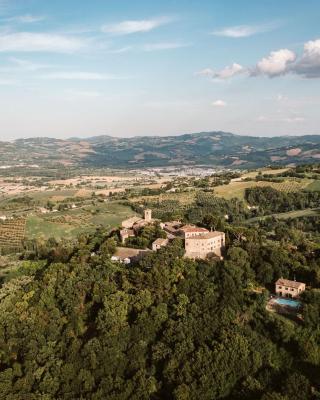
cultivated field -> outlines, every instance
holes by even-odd
[[[118,226],[122,220],[134,215],[133,211],[129,207],[122,205],[117,202],[99,203],[94,206],[86,206],[78,209],[41,215],[30,215],[27,219],[26,235],[27,239],[42,237],[45,238],[54,237],[58,239],[63,238],[69,239],[75,237],[82,232],[90,232],[99,227],[110,229]]]
[[[297,181],[288,179],[284,182],[273,182],[261,181],[257,182],[253,181],[234,181],[227,185],[218,186],[214,188],[214,192],[218,197],[222,197],[228,199],[235,198],[244,199],[245,189],[255,187],[271,187],[277,190],[287,192],[295,192],[305,188],[313,181],[306,179],[299,180]]]

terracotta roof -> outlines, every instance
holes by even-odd
[[[280,285],[294,288],[298,288],[302,285],[306,285],[304,283],[281,278],[276,281],[276,285]]]
[[[138,221],[141,220],[141,217],[138,217],[134,216],[122,221],[122,225],[124,223],[131,223],[133,224]]]
[[[186,225],[180,228],[180,230],[184,232],[210,232],[207,229],[200,227],[190,225]]]
[[[211,232],[207,232],[207,233],[192,237],[187,238],[186,240],[204,240],[213,238],[220,237],[225,234],[223,232],[215,231]]]

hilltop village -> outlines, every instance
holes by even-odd
[[[122,243],[124,246],[129,238],[138,236],[141,229],[149,225],[153,225],[157,224],[162,230],[162,235],[154,240],[150,249],[139,249],[127,247],[118,247],[115,254],[111,259],[115,261],[120,261],[128,264],[132,261],[140,259],[145,254],[149,251],[156,251],[163,247],[167,246],[171,241],[177,238],[184,241],[185,257],[195,259],[218,258],[222,259],[225,246],[225,233],[217,231],[209,231],[208,229],[194,225],[184,225],[179,221],[160,222],[159,220],[152,218],[152,209],[144,209],[144,218],[134,217],[122,221],[121,227],[119,234]]]
[[[147,208],[143,212],[143,218],[135,216],[122,221],[121,227],[117,232],[123,247],[117,246],[114,254],[111,258],[112,261],[118,261],[124,264],[129,264],[140,261],[144,256],[151,252],[156,252],[162,248],[167,246],[172,240],[179,239],[183,241],[184,251],[184,257],[196,260],[223,260],[226,247],[225,232],[209,230],[205,228],[190,224],[185,225],[180,221],[174,221],[162,222],[152,217],[152,210]],[[300,296],[306,289],[306,283],[280,278],[274,284],[274,291],[275,295],[270,295],[266,308],[269,311],[298,317],[302,307],[302,303],[298,300]],[[146,227],[156,227],[160,228],[157,232],[158,237],[154,240],[148,248],[141,249],[130,246],[128,242],[131,238],[138,238],[142,231]]]

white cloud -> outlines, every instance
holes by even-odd
[[[226,107],[227,105],[227,103],[225,101],[221,100],[217,100],[213,102],[212,105],[212,106],[217,107]]]
[[[275,28],[277,25],[273,23],[274,24],[256,25],[243,25],[227,27],[223,28],[223,29],[212,32],[213,35],[234,38],[240,38],[252,36],[256,34],[266,32],[271,30]]]
[[[271,78],[290,74],[299,75],[305,78],[320,78],[320,39],[305,42],[302,55],[299,58],[296,53],[286,48],[275,51],[273,51],[267,56],[258,61],[255,67],[251,68],[245,68],[240,65],[235,63],[217,72],[209,68],[202,70],[197,74],[209,77],[213,79],[228,79],[240,73],[248,72],[250,77],[263,75]],[[285,100],[285,98],[278,97],[278,101]]]
[[[136,33],[147,32],[166,24],[172,21],[172,18],[164,17],[159,18],[142,20],[129,20],[114,24],[108,25],[104,25],[101,30],[105,33],[109,33],[117,35],[124,35]]]
[[[318,39],[313,41],[309,41],[304,44],[304,49],[303,54],[300,60],[296,64],[293,69],[293,73],[294,72],[307,78],[320,78],[320,39]]]
[[[114,79],[118,79],[118,78],[112,75],[104,74],[89,72],[68,71],[66,72],[57,72],[45,75],[42,76],[43,79],[58,80],[74,80],[95,81],[110,80]]]
[[[186,47],[188,47],[192,44],[187,43],[175,42],[161,42],[159,43],[147,44],[142,47],[143,50],[148,52],[149,51],[168,50],[172,49],[176,49]]]
[[[43,69],[51,68],[53,67],[52,65],[44,64],[40,64],[32,62],[28,60],[18,58],[12,57],[14,58],[10,58],[10,61],[18,67],[18,69],[24,70],[27,71],[35,71]]]
[[[221,80],[229,79],[236,75],[247,73],[249,77],[260,76],[266,76],[270,78],[281,76],[289,74],[299,75],[305,78],[320,78],[320,39],[306,42],[301,57],[297,56],[295,52],[286,48],[275,51],[273,51],[267,56],[258,61],[255,67],[244,67],[234,62],[231,66],[227,66],[220,71],[216,71],[210,68],[204,69],[196,74],[214,79]],[[286,100],[285,96],[278,95],[277,101],[284,101]]]
[[[0,52],[46,52],[69,53],[82,49],[85,45],[84,41],[77,38],[65,36],[57,34],[41,33],[19,32],[14,33],[0,34]]]
[[[124,46],[126,47],[122,47],[117,49],[109,50],[108,53],[113,54],[121,54],[126,53],[132,50],[134,48],[131,46]]]
[[[296,59],[296,54],[290,50],[286,49],[279,49],[281,50],[271,52],[269,56],[264,58],[258,62],[254,71],[253,70],[253,75],[266,75],[270,77],[273,77],[285,74],[288,72],[288,68],[290,68],[290,64],[294,63]]]
[[[215,71],[211,68],[207,68],[197,73],[197,75],[200,75],[208,77],[212,79],[224,80],[229,79],[235,76],[246,72],[246,69],[239,64],[235,63],[234,62],[231,66],[227,66],[221,70],[219,71]]]
[[[6,21],[10,21],[15,22],[22,23],[26,24],[39,22],[44,20],[47,18],[44,16],[38,15],[24,14],[26,15],[22,15],[11,17],[12,18],[7,18]]]

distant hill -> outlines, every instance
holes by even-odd
[[[108,136],[98,136],[85,139],[72,138],[67,140],[48,138],[42,138],[20,139],[13,142],[0,142],[0,166],[28,164],[47,165],[59,163],[66,165],[96,167],[131,168],[137,168],[163,166],[200,165],[205,165],[235,168],[250,168],[263,166],[275,163],[283,165],[302,163],[311,163],[320,160],[320,135],[269,137],[255,137],[238,135],[219,131],[217,132],[205,132],[175,136],[145,136],[129,138],[120,138]]]

